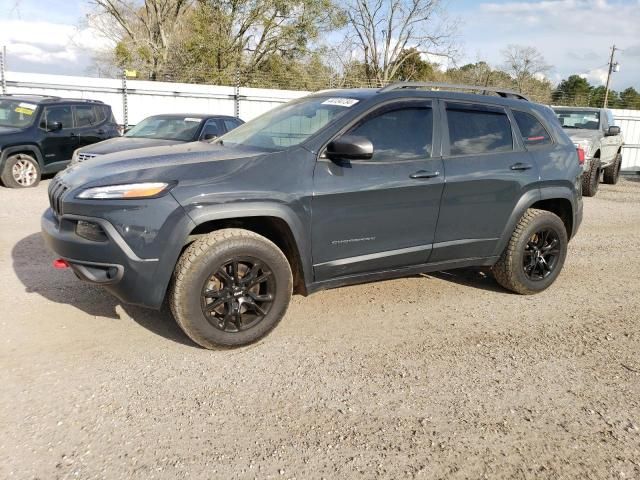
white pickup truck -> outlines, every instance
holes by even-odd
[[[590,197],[596,195],[601,178],[605,184],[614,184],[618,181],[622,159],[623,136],[619,127],[615,125],[612,113],[609,109],[586,107],[553,107],[563,128],[577,147],[581,147],[585,153],[582,187],[583,195]]]

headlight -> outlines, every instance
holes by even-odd
[[[106,186],[89,188],[77,195],[77,198],[84,199],[131,199],[155,197],[165,193],[173,185],[169,183],[159,182],[152,182],[150,183],[142,183]]]

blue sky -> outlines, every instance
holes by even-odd
[[[483,59],[495,66],[502,63],[500,51],[510,44],[531,45],[537,48],[554,68],[548,75],[555,82],[573,73],[584,74],[592,83],[599,84],[605,78],[610,45],[614,43],[622,49],[617,58],[621,65],[621,71],[613,76],[613,88],[620,89],[631,85],[640,90],[640,0],[496,0],[490,1],[448,0],[448,16],[460,19],[458,43],[463,53],[458,64]],[[88,0],[0,0],[0,44],[7,45],[10,70],[52,73],[85,74],[88,70],[94,50],[107,47],[109,43],[87,27],[86,16],[93,8]]]

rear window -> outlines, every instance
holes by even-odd
[[[446,109],[450,144],[450,155],[465,155],[507,152],[513,150],[513,142],[511,126],[509,119],[505,111],[498,107],[482,106],[454,103],[447,103]]]
[[[513,111],[514,117],[521,133],[526,146],[537,146],[548,145],[552,143],[552,140],[549,134],[540,121],[534,115],[519,111]]]

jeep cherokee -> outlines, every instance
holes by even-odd
[[[562,129],[552,110],[515,93],[481,87],[402,83],[379,89],[326,90],[283,105],[207,144],[203,142],[110,154],[91,166],[83,162],[60,173],[49,185],[50,208],[42,216],[42,230],[47,243],[58,256],[57,267],[71,267],[80,279],[102,285],[124,302],[159,309],[166,298],[177,322],[189,337],[204,347],[244,345],[269,333],[285,314],[293,292],[306,295],[327,288],[430,271],[472,266],[491,267],[499,284],[519,294],[533,294],[549,287],[559,275],[566,257],[568,240],[576,233],[582,218],[581,171],[575,146]],[[453,89],[478,90],[486,94],[456,93]]]

